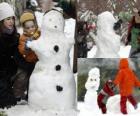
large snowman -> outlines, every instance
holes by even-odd
[[[119,58],[119,54],[118,53],[120,49],[120,36],[116,34],[114,30],[113,29],[113,24],[117,22],[114,17],[112,13],[107,11],[105,12],[104,12],[98,15],[97,24],[97,36],[95,37],[95,41],[97,48],[97,50],[95,56],[97,58]]]
[[[64,33],[64,29],[65,23],[62,13],[56,10],[52,10],[50,11],[44,15],[41,30],[41,36],[38,40],[32,41],[27,43],[27,46],[34,50],[37,55],[39,60],[36,64],[35,68],[30,78],[29,87],[29,106],[37,110],[48,110],[48,115],[46,113],[46,116],[76,116],[77,115],[76,108],[76,85],[71,67],[70,66],[70,60],[69,56],[70,50],[72,46],[74,43],[74,39],[70,38],[67,38]]]
[[[99,68],[95,67],[96,68],[93,68],[89,71],[88,76],[88,78],[86,82],[85,87],[87,90],[85,95],[85,99],[84,100],[86,108],[91,109],[93,109],[97,111],[98,110],[99,110],[97,102],[97,91],[99,87],[100,83],[100,72]]]

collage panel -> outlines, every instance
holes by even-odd
[[[140,59],[117,59],[119,58],[113,59],[101,59],[103,58],[95,59],[85,59],[79,58],[81,59],[78,59],[78,89],[77,97],[78,101],[78,108],[80,112],[78,116],[87,116],[100,115],[100,116],[105,114],[108,116],[112,116],[110,115],[116,116],[120,116],[123,114],[125,114],[137,116],[139,115],[140,105],[140,71],[139,73],[140,67]]]
[[[118,116],[124,114],[135,116],[139,115],[140,107],[140,71],[139,73],[140,65],[140,7],[140,0],[0,0],[0,116],[81,116],[106,115],[108,116],[113,115]]]
[[[140,1],[136,0],[103,0],[105,1],[99,0],[79,0],[77,4],[77,43],[78,53],[77,51],[78,58],[126,58],[130,57],[135,58],[139,57],[139,16],[139,10]]]
[[[76,18],[76,0],[0,0],[0,116],[66,116],[77,116],[78,110],[77,112],[76,89],[76,81],[74,73],[78,72],[77,71],[77,64],[75,36]]]

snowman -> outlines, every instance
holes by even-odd
[[[97,24],[97,36],[95,37],[95,41],[97,48],[97,49],[96,53],[94,57],[99,58],[119,58],[119,54],[118,53],[120,49],[120,36],[116,34],[113,28],[114,23],[116,23],[117,22],[113,16],[114,15],[110,12],[106,11],[107,12],[104,12],[98,15]]]
[[[67,38],[64,33],[64,25],[65,27],[64,21],[65,23],[62,13],[56,10],[51,10],[44,15],[41,28],[41,36],[38,40],[32,41],[27,42],[27,46],[33,50],[34,50],[37,55],[39,60],[36,64],[35,68],[30,78],[29,85],[29,99],[28,97],[29,105],[30,107],[37,110],[46,110],[48,111],[47,116],[75,116],[77,115],[76,106],[76,85],[74,77],[72,70],[70,66],[70,60],[69,56],[70,50],[72,46],[74,43],[74,39],[70,38]]]
[[[120,107],[120,95],[118,94],[114,96],[109,98],[107,102],[107,103],[106,107],[107,105],[107,110],[110,112],[115,113],[117,113],[121,114]],[[127,108],[128,114],[136,113],[136,112],[140,110],[138,109],[139,110],[135,110],[131,103],[128,101],[127,102]]]
[[[96,68],[92,68],[89,72],[88,75],[88,79],[85,85],[85,87],[87,90],[86,94],[85,95],[85,99],[84,100],[86,108],[91,109],[93,109],[97,111],[98,110],[99,110],[97,102],[97,91],[99,87],[100,83],[100,77],[99,79],[100,75],[100,71],[99,68],[95,67]]]

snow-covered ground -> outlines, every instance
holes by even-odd
[[[85,106],[84,102],[78,102],[78,108],[80,111],[79,115],[77,116],[97,116],[95,115],[100,116],[124,116],[120,113],[113,113],[108,111],[107,114],[102,114],[100,111],[99,113],[97,109],[96,111],[96,107],[94,110],[94,106],[92,110],[90,109],[85,108]],[[138,105],[139,108],[136,110],[135,110],[131,113],[126,116],[139,116],[140,110],[140,102]]]
[[[109,98],[106,104],[107,110],[107,114],[102,114],[101,111],[98,106],[97,99],[97,92],[99,88],[100,82],[100,72],[99,68],[95,67],[91,69],[88,74],[88,78],[85,84],[85,86],[86,90],[87,90],[85,95],[84,98],[84,102],[78,102],[78,110],[80,110],[80,112],[78,116],[94,116],[92,115],[97,116],[95,115],[100,116],[104,116],[102,115],[109,116],[122,116],[122,113],[120,111],[120,95],[118,94],[113,96]],[[140,111],[140,103],[138,103],[138,108],[135,110],[133,106],[127,101],[127,106],[128,116],[138,116]]]
[[[49,110],[36,110],[31,108],[28,104],[23,104],[25,105],[17,105],[11,108],[7,109],[0,109],[0,111],[5,111],[5,113],[9,116],[57,116],[55,115],[60,116],[71,116],[72,113],[75,114],[74,116],[76,116],[75,111],[74,113],[74,111],[65,111],[65,115],[64,112],[58,111],[59,112],[58,115],[56,109],[54,113],[53,109],[48,111]],[[67,40],[69,41],[74,41],[75,29],[75,20],[71,18],[72,19],[69,19],[65,20],[65,31],[64,31],[67,38],[72,40]],[[43,13],[37,12],[35,12],[36,17],[39,27],[41,26],[43,15]],[[71,67],[74,67],[72,66],[73,64],[73,47],[70,52],[70,59]],[[18,28],[18,31],[21,35],[23,31],[22,28]]]
[[[126,46],[121,45],[120,50],[118,54],[119,54],[120,58],[128,58],[129,56],[130,51],[131,47],[130,45]],[[97,47],[94,45],[92,49],[88,52],[88,58],[94,58],[95,55],[97,50]]]

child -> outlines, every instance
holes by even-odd
[[[107,101],[109,97],[114,95],[115,87],[115,86],[112,81],[113,80],[108,80],[105,84],[102,90],[99,92],[98,97],[97,99],[99,108],[101,109],[103,114],[105,114],[107,112],[106,105]]]
[[[37,57],[33,51],[32,50],[28,50],[28,48],[26,46],[26,42],[29,41],[35,40],[39,38],[40,34],[40,32],[38,28],[36,20],[34,14],[30,12],[24,12],[21,16],[20,18],[20,22],[23,27],[23,33],[20,38],[19,43],[19,47],[18,45],[19,51],[23,56],[27,62],[35,62],[37,61]]]
[[[15,15],[14,11],[10,5],[7,3],[4,2],[0,3],[0,108],[9,107],[16,104],[16,99],[14,96],[12,88],[12,83],[11,81],[13,76],[16,74],[17,70],[17,65],[15,61],[15,53],[17,50],[19,35],[17,32],[15,25]]]
[[[20,53],[25,61],[19,63],[20,65],[18,71],[16,75],[17,75],[14,85],[13,84],[14,92],[15,96],[18,98],[27,100],[27,95],[25,93],[26,89],[27,91],[28,85],[28,81],[31,74],[34,68],[35,64],[37,61],[38,60],[37,57],[34,52],[30,49],[26,47],[27,40],[28,41],[32,41],[38,39],[40,35],[40,31],[39,31],[35,17],[33,13],[28,11],[27,11],[23,13],[20,18],[20,22],[23,28],[23,33],[20,38],[19,41],[19,43],[18,48]]]
[[[140,12],[139,5],[136,9],[136,7],[134,7],[132,13],[134,14],[132,14],[128,12],[123,12],[123,11],[119,13],[119,19],[120,19],[124,22],[129,22],[127,36],[125,40],[125,45],[131,44],[129,45],[131,45],[131,49],[130,52],[129,57],[136,58],[140,57],[140,50],[139,52],[140,46],[138,41],[138,37],[140,32]]]
[[[130,103],[134,106],[135,110],[137,107],[137,103],[133,96],[132,97],[133,87],[139,86],[137,87],[140,87],[140,83],[133,71],[132,72],[131,68],[129,68],[128,60],[125,58],[124,58],[120,60],[120,64],[119,68],[120,68],[115,78],[114,83],[114,84],[119,86],[120,94],[121,98],[120,103],[121,111],[123,114],[127,114],[127,109],[126,105],[127,99],[128,99]]]

